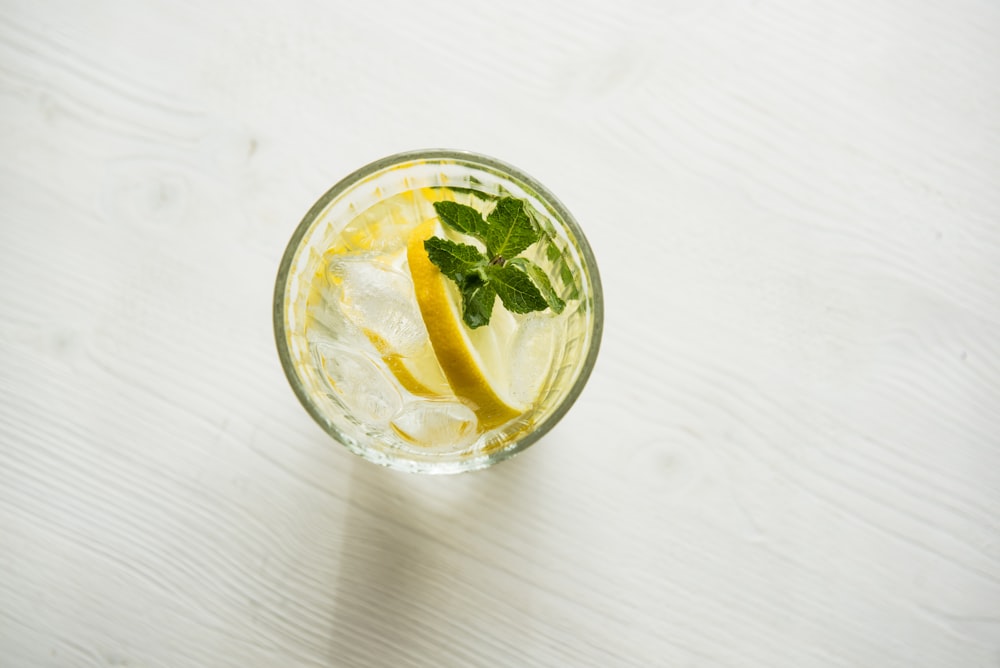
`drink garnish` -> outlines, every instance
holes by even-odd
[[[565,302],[558,296],[546,272],[532,261],[519,255],[541,239],[542,235],[523,200],[508,196],[497,199],[495,206],[485,219],[477,209],[454,202],[435,202],[434,207],[442,223],[452,229],[479,242],[482,247],[435,236],[424,240],[424,247],[430,260],[443,274],[456,283],[462,296],[462,319],[472,329],[489,324],[496,296],[510,312],[522,314],[549,308],[558,315],[565,307]]]

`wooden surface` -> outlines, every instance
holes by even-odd
[[[671,2],[88,2],[7,0],[0,11],[0,662],[5,667],[64,666],[580,666],[996,668],[1000,663],[1000,4],[992,1]],[[602,357],[578,405],[552,433],[526,453],[487,472],[444,478],[406,476],[369,465],[332,443],[299,406],[281,373],[270,330],[271,290],[280,255],[297,221],[327,187],[360,165],[399,150],[438,146],[476,150],[518,165],[555,191],[582,222],[602,267],[607,315]]]

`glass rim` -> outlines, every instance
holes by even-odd
[[[298,400],[313,419],[328,435],[354,453],[370,461],[390,468],[419,473],[456,473],[483,469],[516,455],[536,442],[558,424],[578,399],[594,368],[602,340],[604,319],[603,292],[596,259],[585,235],[573,215],[552,192],[538,181],[515,166],[487,155],[465,150],[436,148],[412,150],[389,155],[366,164],[343,177],[327,190],[310,208],[296,227],[282,255],[275,282],[272,305],[273,326],[276,346],[283,371]],[[366,178],[384,170],[410,162],[458,162],[487,168],[525,186],[544,203],[552,208],[559,222],[569,229],[579,249],[591,286],[592,319],[591,338],[578,374],[570,388],[548,416],[532,429],[515,438],[511,444],[495,451],[457,462],[420,462],[413,459],[371,456],[370,448],[353,448],[323,414],[312,400],[295,368],[289,349],[285,318],[289,274],[302,242],[316,220],[327,208],[330,203]]]

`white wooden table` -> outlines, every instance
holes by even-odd
[[[1000,664],[1000,8],[993,0],[797,2],[260,2],[10,0],[0,16],[0,665],[169,667],[324,666],[645,666],[995,668]],[[327,438],[298,404],[279,369],[270,320],[272,282],[286,241],[311,203],[341,176],[382,155],[422,147],[462,148],[490,154],[521,167],[551,188],[576,213],[603,269],[607,317],[602,357],[581,400],[556,430],[522,455],[485,472],[445,478],[403,475],[363,462]]]

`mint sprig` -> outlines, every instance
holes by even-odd
[[[443,225],[484,244],[486,253],[476,246],[433,236],[423,243],[429,258],[445,275],[456,283],[462,295],[463,320],[471,329],[489,324],[497,296],[509,311],[520,314],[549,309],[558,314],[565,308],[565,303],[556,292],[548,276],[538,265],[518,255],[540,240],[542,235],[532,218],[524,201],[511,197],[500,197],[486,219],[474,208],[453,202],[438,202],[433,205]]]

